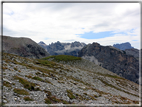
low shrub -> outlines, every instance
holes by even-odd
[[[13,91],[18,94],[23,95],[29,95],[29,92],[23,89],[14,88],[14,90]]]
[[[24,99],[26,101],[35,101],[33,99],[27,96],[25,96]]]

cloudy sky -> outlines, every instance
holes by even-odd
[[[89,43],[97,42],[104,46],[108,45],[112,45],[118,43],[131,42],[132,46],[139,49],[140,47],[140,3],[3,3],[3,34],[8,36],[19,37],[27,37],[32,39],[37,43],[41,41],[45,42],[47,45],[53,42],[53,43],[58,41],[63,42],[71,42],[78,41],[82,42]]]

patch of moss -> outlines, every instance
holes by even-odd
[[[34,83],[32,83],[20,77],[16,76],[14,76],[14,79],[18,79],[20,83],[24,85],[24,89],[25,88],[31,91],[39,91],[40,89],[39,88],[35,88],[36,84]]]
[[[44,99],[46,104],[51,104],[51,100],[48,98],[46,98]]]
[[[53,68],[56,64],[56,63],[51,61],[39,59],[38,59],[33,63],[42,65],[46,66],[51,67]]]
[[[31,75],[25,75],[25,77],[29,78],[33,78],[32,77]]]
[[[37,75],[38,75],[42,74],[39,72],[34,73]]]
[[[51,92],[47,90],[45,90],[43,91],[49,95],[47,96],[51,96]]]
[[[67,90],[67,94],[70,99],[75,99],[76,98],[73,94],[71,90]]]
[[[54,58],[54,60],[59,61],[63,61],[67,62],[68,61],[81,60],[81,57],[77,57],[68,55],[55,55],[53,56],[46,57],[41,59],[46,60],[50,58]]]
[[[88,95],[92,100],[96,100],[96,98],[94,96]]]
[[[54,96],[52,96],[50,91],[45,90],[43,91],[49,95],[46,96],[48,97],[44,99],[46,104],[50,104],[59,103],[68,104],[70,103],[62,99],[59,99]]]
[[[13,91],[18,94],[23,95],[29,95],[29,92],[23,89],[14,88],[14,90]]]
[[[11,87],[11,84],[9,82],[5,81],[4,80],[3,85],[7,87]]]
[[[37,76],[35,76],[31,78],[33,79],[44,82],[45,81],[41,78]]]
[[[26,101],[35,101],[33,99],[28,96],[25,96],[24,99]]]
[[[53,85],[50,81],[46,79],[44,82],[48,83]]]
[[[16,72],[18,70],[15,66],[14,69]]]
[[[19,69],[18,72],[21,72]]]
[[[2,70],[9,69],[6,67],[2,66]]]

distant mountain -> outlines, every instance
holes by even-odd
[[[132,55],[136,58],[139,59],[139,50],[131,46],[132,45],[128,42],[120,44],[114,44],[113,47],[114,47],[121,50],[125,51],[127,55]]]
[[[137,83],[140,81],[138,81],[139,79],[139,62],[135,57],[131,55],[127,55],[125,51],[120,50],[110,46],[101,46],[101,45],[97,43],[92,43],[94,44],[89,44],[84,47],[84,49],[83,47],[79,53],[79,57],[81,57],[85,59],[89,60],[97,64],[98,65],[102,66],[102,67],[107,69],[127,79],[133,81]]]
[[[38,44],[47,51],[47,47],[46,49],[47,45],[42,41],[41,40]]]
[[[130,43],[129,42],[125,42],[127,43],[115,44],[112,46],[121,50],[130,49],[135,47],[132,47]]]
[[[3,52],[8,53],[15,54],[23,57],[36,58],[40,58],[49,56],[49,53],[44,50],[46,49],[44,49],[35,42],[32,40],[28,38],[19,37],[21,38],[19,38],[7,36],[3,36],[2,39],[2,46]]]
[[[81,43],[76,41],[71,43],[62,43],[58,41],[54,43],[52,43],[48,45],[47,46],[44,42],[40,41],[42,42],[37,43],[41,46],[48,52],[52,55],[67,55],[78,56],[78,52],[86,45],[85,43]]]

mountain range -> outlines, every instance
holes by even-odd
[[[60,43],[59,41],[48,45],[47,45],[43,42],[37,43],[41,46],[52,55],[69,55],[81,57],[95,63],[96,64],[102,66],[102,67],[111,71],[125,78],[134,82],[139,83],[139,50],[132,47],[130,43],[128,42],[120,44],[115,44],[112,46],[101,46],[101,45],[97,43],[89,44],[88,45],[84,43],[77,42],[69,43]],[[66,51],[67,49],[70,50],[74,50],[72,51]]]
[[[102,46],[98,43],[87,44],[78,42],[66,43],[62,43],[58,41],[54,43],[47,45],[43,42],[37,43],[32,40],[28,38],[18,38],[6,36],[3,36],[2,41],[2,46],[3,52],[2,59],[3,67],[2,65],[3,75],[3,99],[4,104],[115,104],[139,104],[139,84],[138,86],[140,76],[139,75],[139,62],[136,56],[132,55],[130,51],[121,50],[116,48],[112,46]],[[133,48],[135,54],[134,48]]]
[[[48,45],[47,45],[43,42],[42,41],[38,43],[41,47],[43,47],[46,51],[50,53],[50,55],[63,55],[61,54],[66,55],[78,56],[78,52],[86,45],[85,43],[81,43],[76,41],[71,43],[62,43],[58,41],[54,43],[52,43]]]
[[[127,55],[126,52],[115,48],[111,46],[102,46],[99,44],[94,42],[94,43],[87,45],[84,47],[82,49],[79,53],[79,57],[81,57],[83,58],[91,61],[98,65],[102,66],[102,67],[111,71],[129,80],[133,81],[137,83],[139,83],[139,62],[135,57],[131,55]]]

